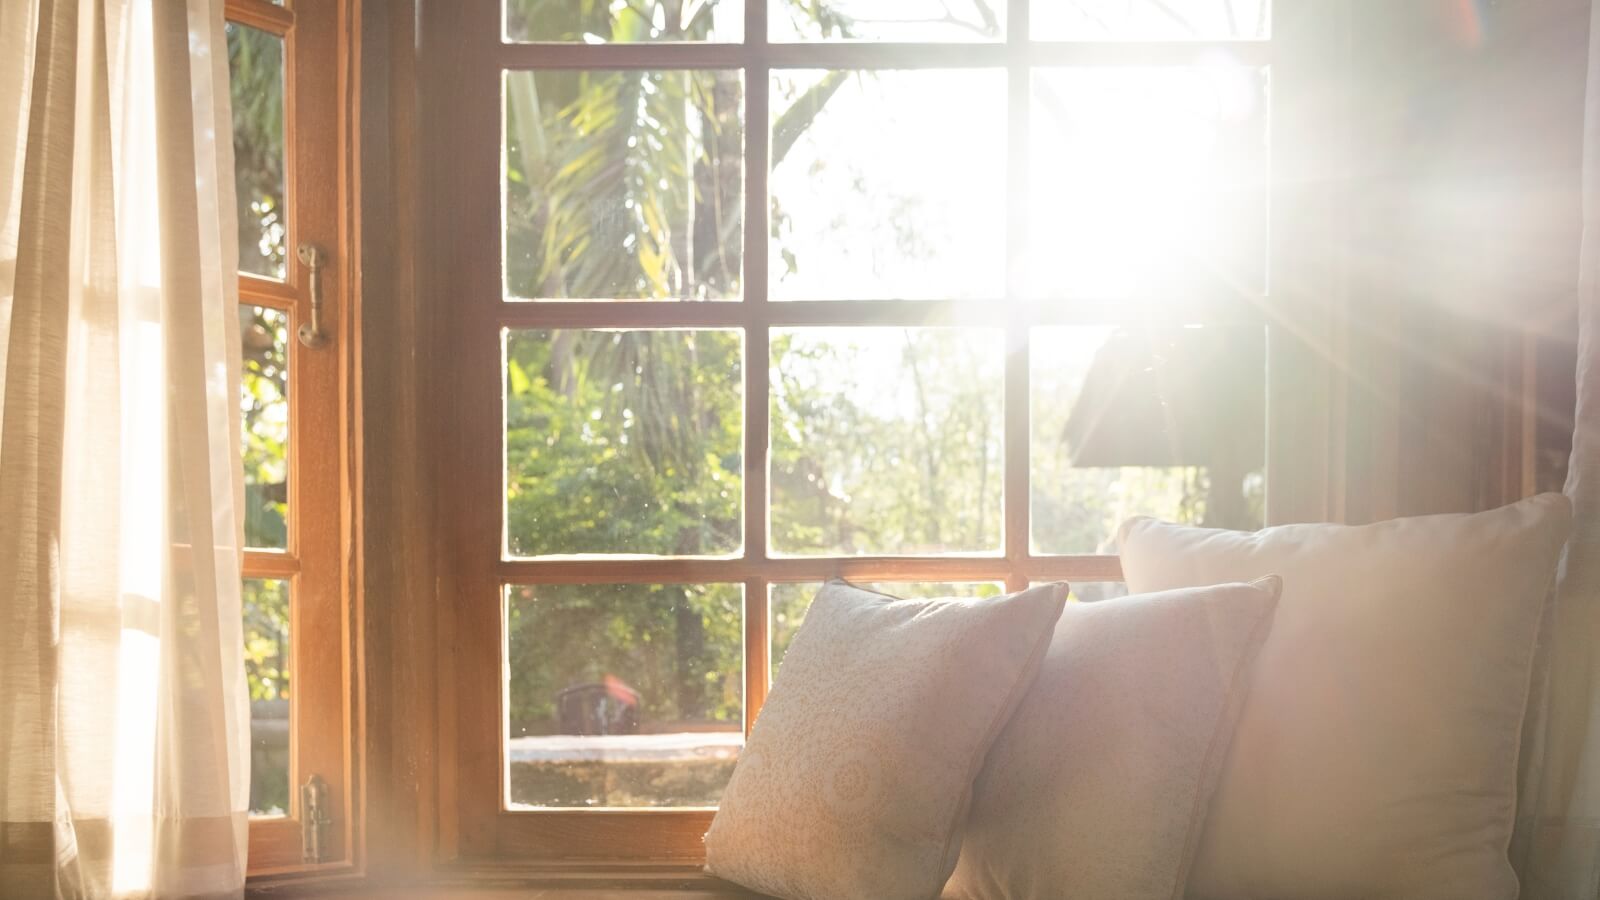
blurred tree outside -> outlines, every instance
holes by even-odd
[[[240,266],[242,272],[281,280],[286,274],[288,222],[285,217],[284,98],[284,39],[252,27],[230,23],[225,27],[229,56]]]
[[[286,276],[288,234],[285,214],[284,103],[284,44],[281,38],[255,28],[231,23],[225,27],[229,59],[240,271],[271,280]],[[241,447],[245,489],[244,540],[248,548],[282,550],[288,547],[287,498],[289,423],[289,317],[280,310],[243,304],[239,310],[241,349]],[[242,586],[244,658],[252,712],[252,811],[278,815],[289,809],[288,748],[290,677],[290,586],[280,579],[246,579]]]

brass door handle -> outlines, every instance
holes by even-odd
[[[324,252],[315,244],[307,242],[297,246],[297,256],[301,263],[307,267],[309,275],[309,292],[310,310],[309,321],[301,324],[297,330],[298,338],[305,347],[314,349],[328,344],[329,336],[322,326],[322,313],[323,301],[321,287],[321,269],[326,258]]]

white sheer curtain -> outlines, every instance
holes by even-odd
[[[1579,334],[1577,423],[1566,486],[1575,508],[1574,532],[1562,562],[1545,648],[1548,666],[1530,712],[1517,836],[1512,849],[1526,900],[1597,900],[1600,896],[1600,16],[1591,22],[1583,178],[1583,231],[1578,298]]]
[[[0,897],[209,897],[241,894],[247,841],[248,707],[242,660],[239,581],[242,539],[235,267],[237,257],[223,0],[0,0]]]

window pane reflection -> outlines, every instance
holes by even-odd
[[[280,280],[285,277],[287,253],[287,229],[284,148],[284,42],[281,37],[247,26],[228,22],[225,28],[229,57],[239,241],[239,267],[242,272]]]
[[[511,807],[689,807],[716,805],[743,742],[743,588],[738,585],[607,584],[514,586],[506,588],[509,803]]]
[[[738,0],[633,0],[627,2],[580,2],[576,0],[504,0],[504,29],[507,40],[518,42],[641,43],[699,41],[739,41],[743,33],[743,3]]]
[[[877,40],[906,42],[993,41],[1004,37],[1007,0],[831,0],[821,3],[804,0],[763,0],[769,4],[769,30],[772,41]]]
[[[504,216],[505,292],[512,299],[579,300],[733,300],[741,292],[743,235],[743,81],[739,71],[516,71],[505,75]]]
[[[675,331],[516,330],[505,333],[505,405],[507,550],[512,557],[575,554],[721,555],[737,551],[742,541],[743,380],[741,334],[734,331]]]
[[[771,292],[777,300],[919,299],[993,299],[1003,295],[1005,274],[1006,76],[1000,70],[784,71],[772,76]],[[952,128],[951,109],[960,109],[961,124]]]
[[[241,380],[242,445],[245,491],[245,546],[266,549],[285,549],[287,545],[288,486],[288,454],[290,415],[288,396],[289,318],[283,311],[257,306],[240,306],[240,320],[242,361]]]
[[[283,816],[290,810],[290,594],[288,581],[279,579],[244,579],[242,586],[242,605],[244,620],[244,652],[251,713],[251,760],[250,813],[257,816]]]
[[[1246,529],[1260,527],[1264,501],[1264,332],[1260,327],[1159,328],[1051,327],[1031,331],[1032,440],[1031,457],[1032,543],[1037,553],[1115,554],[1115,534],[1122,521],[1133,515],[1149,515],[1177,522]]]
[[[771,344],[771,530],[773,550],[788,554],[927,554],[992,551],[1000,547],[1002,472],[1003,333],[995,328],[775,328]]]
[[[1267,247],[1267,73],[1263,70],[1220,63],[1189,68],[1037,69],[1033,74],[1028,292],[1036,298],[1185,298],[1200,289],[1258,294],[1265,291]]]

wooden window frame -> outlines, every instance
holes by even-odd
[[[1303,89],[1343,46],[1326,35],[1330,22],[1343,23],[1341,2],[1277,0],[1271,41],[1060,42],[1028,41],[1029,0],[1007,0],[1007,39],[991,43],[768,43],[766,0],[746,0],[744,43],[591,45],[505,42],[499,0],[423,1],[418,22],[421,165],[422,302],[433,309],[437,371],[427,403],[435,409],[442,549],[437,644],[438,720],[438,855],[443,860],[589,866],[640,860],[687,865],[701,860],[710,810],[507,810],[504,755],[503,588],[508,585],[592,583],[738,583],[744,587],[746,729],[767,694],[768,586],[841,576],[858,581],[1002,581],[1012,591],[1038,580],[1121,580],[1115,556],[1034,554],[1030,548],[1028,331],[1032,326],[1145,322],[1127,302],[1025,302],[1016,259],[1029,225],[1021,198],[1027,167],[1030,73],[1034,67],[1185,65],[1220,49],[1249,64],[1273,68],[1271,293],[1248,297],[1221,285],[1201,289],[1184,308],[1165,307],[1174,322],[1261,325],[1267,334],[1269,522],[1326,518],[1333,484],[1328,436],[1333,420],[1323,329],[1332,334],[1331,304],[1296,307],[1303,295],[1336,296],[1331,260],[1285,249],[1336,230],[1337,187],[1330,184],[1279,192],[1280,183],[1329,166],[1306,148],[1329,143],[1323,131],[1338,104]],[[745,76],[744,287],[739,303],[510,301],[503,298],[501,198],[502,78],[507,71],[570,69],[740,69]],[[1007,303],[956,301],[770,301],[768,294],[768,77],[773,70],[808,68],[908,69],[994,67],[1007,72]],[[744,547],[729,558],[507,559],[502,556],[504,454],[502,328],[740,328],[744,343]],[[1003,325],[1006,332],[1003,549],[996,554],[774,557],[768,547],[769,330],[788,326],[959,325]],[[1332,49],[1285,67],[1283,50],[1320,44]],[[1278,114],[1290,96],[1311,100],[1291,115]]]
[[[287,0],[282,7],[264,0],[225,0],[226,20],[278,36],[284,43],[284,155],[287,262],[283,281],[240,273],[239,303],[286,313],[289,333],[288,394],[289,413],[287,542],[284,550],[246,549],[243,577],[287,580],[290,585],[290,807],[283,817],[252,817],[249,824],[249,877],[254,881],[355,873],[358,849],[356,724],[352,718],[359,683],[352,665],[356,635],[352,606],[358,569],[354,556],[357,517],[355,315],[349,261],[354,221],[349,212],[351,85],[355,0]],[[332,817],[331,844],[320,863],[303,861],[299,787],[314,773],[328,782]],[[310,271],[296,258],[295,247],[306,241],[324,251],[320,274],[326,344],[313,349],[302,345],[295,332],[310,316]]]

